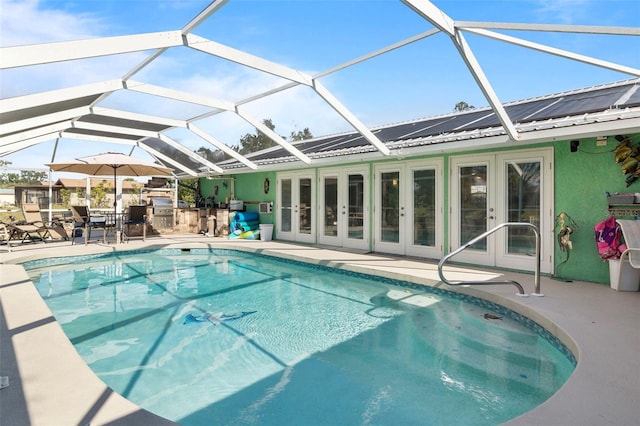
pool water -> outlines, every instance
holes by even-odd
[[[43,298],[84,360],[104,382],[137,405],[184,425],[337,425],[397,425],[456,424],[494,425],[515,417],[541,404],[562,386],[574,369],[575,360],[540,327],[504,308],[441,291],[433,292],[420,286],[232,250],[194,250],[126,251],[107,255],[54,259],[26,263],[26,268]]]

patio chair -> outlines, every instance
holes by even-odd
[[[8,227],[4,222],[0,221],[0,245],[2,244],[6,244],[9,251],[11,251],[11,246],[10,248],[9,241],[10,231]]]
[[[133,205],[129,206],[127,214],[125,219],[123,223],[123,241],[128,242],[129,239],[132,238],[131,225],[142,225],[142,240],[145,241],[146,239],[147,221],[147,207],[144,205]]]
[[[23,203],[22,209],[26,224],[33,225],[39,228],[41,234],[43,239],[46,240],[47,238],[68,240],[68,234],[60,222],[55,221],[50,224],[45,224],[42,220],[42,215],[38,204],[34,203]]]
[[[88,206],[72,206],[70,207],[74,221],[74,227],[72,233],[72,245],[75,244],[75,240],[77,236],[84,236],[85,245],[87,245],[90,239],[92,229],[103,229],[103,243],[106,243],[106,237],[107,225],[105,220],[100,221],[92,218]]]
[[[30,224],[18,222],[14,223],[9,223],[3,222],[2,225],[7,234],[6,239],[7,244],[10,248],[11,241],[20,241],[21,243],[32,242],[45,241],[45,236],[43,228]]]

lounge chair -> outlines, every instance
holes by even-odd
[[[0,222],[0,244],[6,244],[9,251],[11,251],[11,246],[10,248],[9,241],[10,231],[8,227],[4,222]]]
[[[99,221],[92,218],[88,207],[84,206],[71,206],[71,210],[74,220],[74,228],[72,232],[72,245],[75,244],[75,240],[77,236],[82,235],[84,236],[85,245],[87,245],[90,238],[92,229],[103,229],[103,243],[106,243],[106,237],[107,225],[105,220]]]
[[[68,235],[62,224],[57,221],[55,221],[50,224],[45,224],[42,219],[42,215],[38,204],[32,203],[23,203],[22,209],[26,224],[33,225],[39,228],[42,238],[45,240],[49,238],[54,239],[61,239],[68,240]]]
[[[45,241],[45,239],[48,235],[46,228],[41,221],[41,217],[38,217],[39,223],[31,223],[24,220],[15,221],[14,217],[10,216],[11,222],[2,222],[2,226],[5,240],[9,248],[11,247],[11,241],[20,241],[21,243],[30,242],[40,242]],[[23,215],[28,216],[23,209]]]
[[[127,214],[125,219],[123,223],[123,241],[127,241],[132,238],[131,225],[142,225],[142,240],[145,241],[146,239],[147,217],[147,207],[144,205],[133,205],[129,206]]]
[[[21,243],[28,242],[32,242],[45,241],[45,234],[46,230],[38,226],[25,223],[18,222],[16,223],[4,223],[2,224],[8,234],[6,240],[9,247],[12,241],[20,241]]]

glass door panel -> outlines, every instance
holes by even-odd
[[[540,226],[541,199],[541,161],[518,162],[512,161],[506,163],[507,203],[507,222],[525,222]],[[529,254],[535,251],[535,236],[529,228],[507,228],[507,254]]]
[[[459,168],[459,177],[460,217],[459,227],[460,243],[461,245],[483,233],[487,230],[487,165],[474,165]],[[471,246],[479,250],[486,250],[486,238]]]
[[[413,244],[421,246],[434,246],[436,235],[436,182],[434,169],[427,169],[425,170],[414,170],[413,175]]]
[[[283,179],[281,182],[281,194],[280,217],[280,231],[285,232],[292,232],[292,179]]]
[[[299,196],[300,200],[299,207],[299,227],[298,232],[302,234],[311,234],[312,214],[312,195],[311,184],[312,182],[310,178],[299,178]]]
[[[364,176],[361,174],[350,174],[348,177],[348,238],[351,239],[363,240],[364,236]]]
[[[339,215],[338,206],[338,177],[324,177],[324,206],[325,212],[323,232],[323,236],[334,237],[338,236],[338,213]]]
[[[380,182],[381,200],[381,204],[379,221],[381,225],[381,231],[380,240],[384,242],[400,243],[400,231],[399,227],[400,219],[400,202],[399,198],[400,176],[397,170],[392,172],[382,172]]]

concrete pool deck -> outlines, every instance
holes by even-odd
[[[70,242],[15,245],[9,253],[4,245],[0,247],[0,376],[9,378],[9,386],[0,390],[1,425],[97,425],[101,424],[142,425],[174,424],[136,406],[110,389],[93,373],[76,352],[19,263],[40,258],[78,255],[135,249],[172,247],[193,248],[215,247],[234,248],[318,263],[361,272],[367,272],[417,283],[445,287],[439,281],[436,263],[418,259],[347,251],[275,241],[229,240],[190,234],[154,237],[118,245],[89,244],[72,246]],[[511,425],[614,425],[623,426],[639,424],[640,410],[640,292],[618,292],[605,285],[582,282],[564,282],[541,277],[541,290],[545,297],[518,297],[514,286],[497,285],[458,287],[454,290],[481,297],[515,310],[538,322],[561,339],[575,354],[578,361],[577,368],[564,386],[551,398],[540,406],[507,423]],[[533,291],[533,275],[453,266],[447,266],[444,275],[450,279],[512,279],[520,282],[528,294]]]

